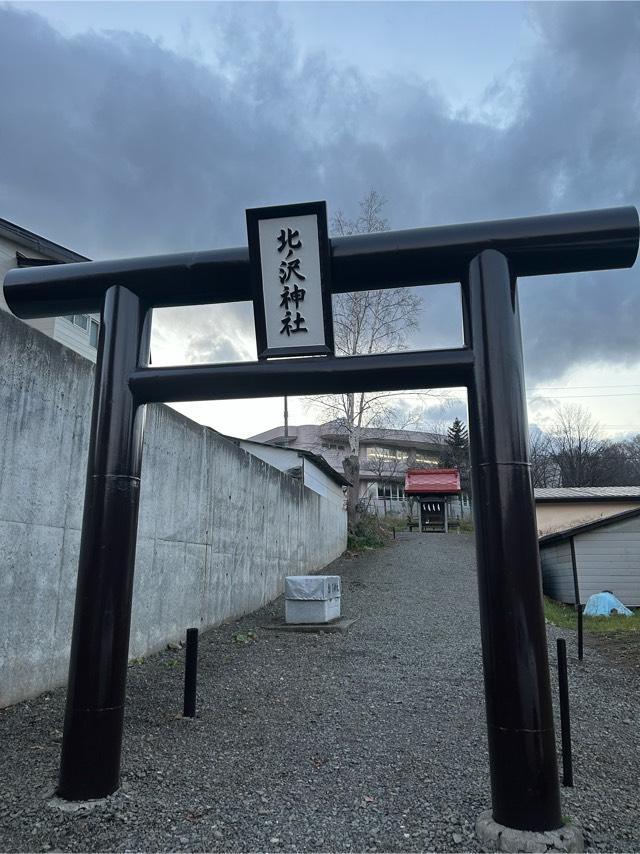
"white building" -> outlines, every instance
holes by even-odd
[[[404,493],[405,474],[408,468],[440,467],[444,448],[444,440],[436,434],[421,431],[374,428],[366,428],[361,431],[360,444],[360,499],[362,508],[381,514],[407,512],[409,503]],[[338,422],[329,422],[322,425],[309,425],[289,426],[286,437],[284,427],[280,426],[251,437],[252,441],[282,447],[305,450],[321,456],[339,473],[344,473],[343,461],[349,454],[348,436],[344,427]]]
[[[86,261],[90,259],[63,247],[6,220],[0,218],[0,284],[8,271],[13,268]],[[65,345],[95,363],[97,354],[97,348],[100,319],[98,314],[80,314],[64,317],[29,319],[24,322]],[[0,309],[9,311],[2,288],[0,288]]]
[[[281,447],[249,440],[226,436],[230,440],[247,452],[285,473],[302,481],[304,486],[343,508],[346,499],[344,488],[350,485],[349,481],[339,472],[329,465],[323,457],[305,450]]]

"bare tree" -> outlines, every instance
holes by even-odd
[[[550,449],[550,456],[559,473],[562,487],[581,486],[594,486],[603,484],[607,479],[605,458],[609,444],[600,437],[600,425],[593,420],[588,410],[578,404],[557,408],[555,421],[549,435]]]
[[[555,422],[549,434],[533,426],[530,435],[530,455],[534,487],[583,486],[640,486],[640,435],[622,441],[614,442],[599,437],[599,425],[592,420],[588,412],[580,407],[569,407],[557,411]]]
[[[560,479],[560,474],[557,466],[552,457],[550,436],[535,425],[530,431],[530,457],[532,478],[534,487],[558,487]]]
[[[640,486],[640,434],[629,439],[616,442],[608,441],[603,450],[602,468],[606,483],[603,479],[603,485],[622,486]]]
[[[622,443],[624,451],[627,467],[627,476],[629,485],[640,485],[640,433],[632,438]]]
[[[363,354],[367,355],[405,349],[411,332],[417,328],[416,316],[420,306],[420,297],[410,288],[392,288],[372,291],[334,295],[333,301],[334,333],[337,354],[344,356]],[[391,427],[402,428],[417,424],[422,416],[421,394],[404,394],[403,398],[412,397],[416,400],[416,407],[407,409],[406,401],[400,401],[397,392],[366,393],[350,393],[307,399],[307,405],[318,413],[324,420],[331,421],[344,430],[349,443],[349,455],[343,462],[344,473],[353,485],[348,494],[348,515],[350,526],[355,522],[360,486],[360,446],[362,431],[369,427]],[[349,219],[339,210],[331,220],[332,234],[343,236],[388,230],[388,221],[382,216],[386,200],[373,189],[360,203],[360,213],[356,219]]]

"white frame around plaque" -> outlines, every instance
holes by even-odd
[[[334,347],[330,281],[330,252],[325,201],[246,210],[258,358],[316,355],[334,355]]]

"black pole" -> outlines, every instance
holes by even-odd
[[[582,617],[583,607],[581,603],[577,565],[574,537],[569,539],[570,545],[574,590],[575,608],[577,613],[578,631],[578,654],[579,660],[583,660],[583,621]]]
[[[284,397],[284,431],[285,447],[288,447],[289,432],[288,425],[288,399],[286,395]]]
[[[563,773],[563,787],[573,787],[572,751],[571,741],[569,699],[567,667],[566,644],[565,639],[559,638],[557,642],[557,657],[559,688],[562,747]]]
[[[137,296],[122,286],[113,286],[106,292],[98,350],[81,543],[58,795],[71,800],[92,799],[106,796],[118,789],[127,668],[145,406],[138,407],[128,386],[129,375],[138,364],[146,364],[149,350],[150,314]]]
[[[198,645],[198,628],[187,628],[186,643],[185,672],[184,695],[183,716],[194,718],[196,714],[197,663]]]
[[[583,614],[584,606],[579,602],[576,607],[577,608],[578,628],[578,657],[581,662],[583,659]]]
[[[513,828],[534,831],[552,830],[562,825],[535,511],[530,469],[521,335],[515,278],[510,273],[508,260],[496,250],[485,250],[472,261],[467,280],[463,282],[465,332],[473,349],[475,360],[473,382],[469,389],[474,514],[477,550],[478,579],[493,810],[494,821]]]
[[[575,548],[574,537],[570,537],[569,544],[570,542],[570,548],[572,567],[572,573],[574,589],[574,599],[576,605],[580,604],[581,600],[579,586],[579,582],[577,568],[577,562]]]

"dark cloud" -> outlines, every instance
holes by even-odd
[[[214,20],[216,61],[207,65],[175,54],[143,35],[111,31],[64,38],[38,16],[8,7],[0,8],[0,104],[0,214],[90,256],[131,255],[244,243],[244,208],[256,205],[325,197],[331,209],[354,210],[356,201],[374,186],[388,198],[387,214],[394,228],[640,202],[638,81],[640,77],[640,5],[636,3],[541,3],[530,6],[529,16],[538,36],[535,48],[502,79],[495,80],[473,110],[454,112],[435,82],[390,75],[373,79],[331,61],[327,54],[302,55],[277,8],[265,4],[225,7]],[[584,360],[637,361],[640,355],[634,321],[640,314],[636,271],[524,281],[521,290],[529,378],[551,378]],[[209,349],[207,342],[217,328],[191,332],[193,353],[229,355],[243,351],[228,334]],[[437,339],[443,327],[434,311],[447,303],[438,297],[425,321],[423,340]]]

